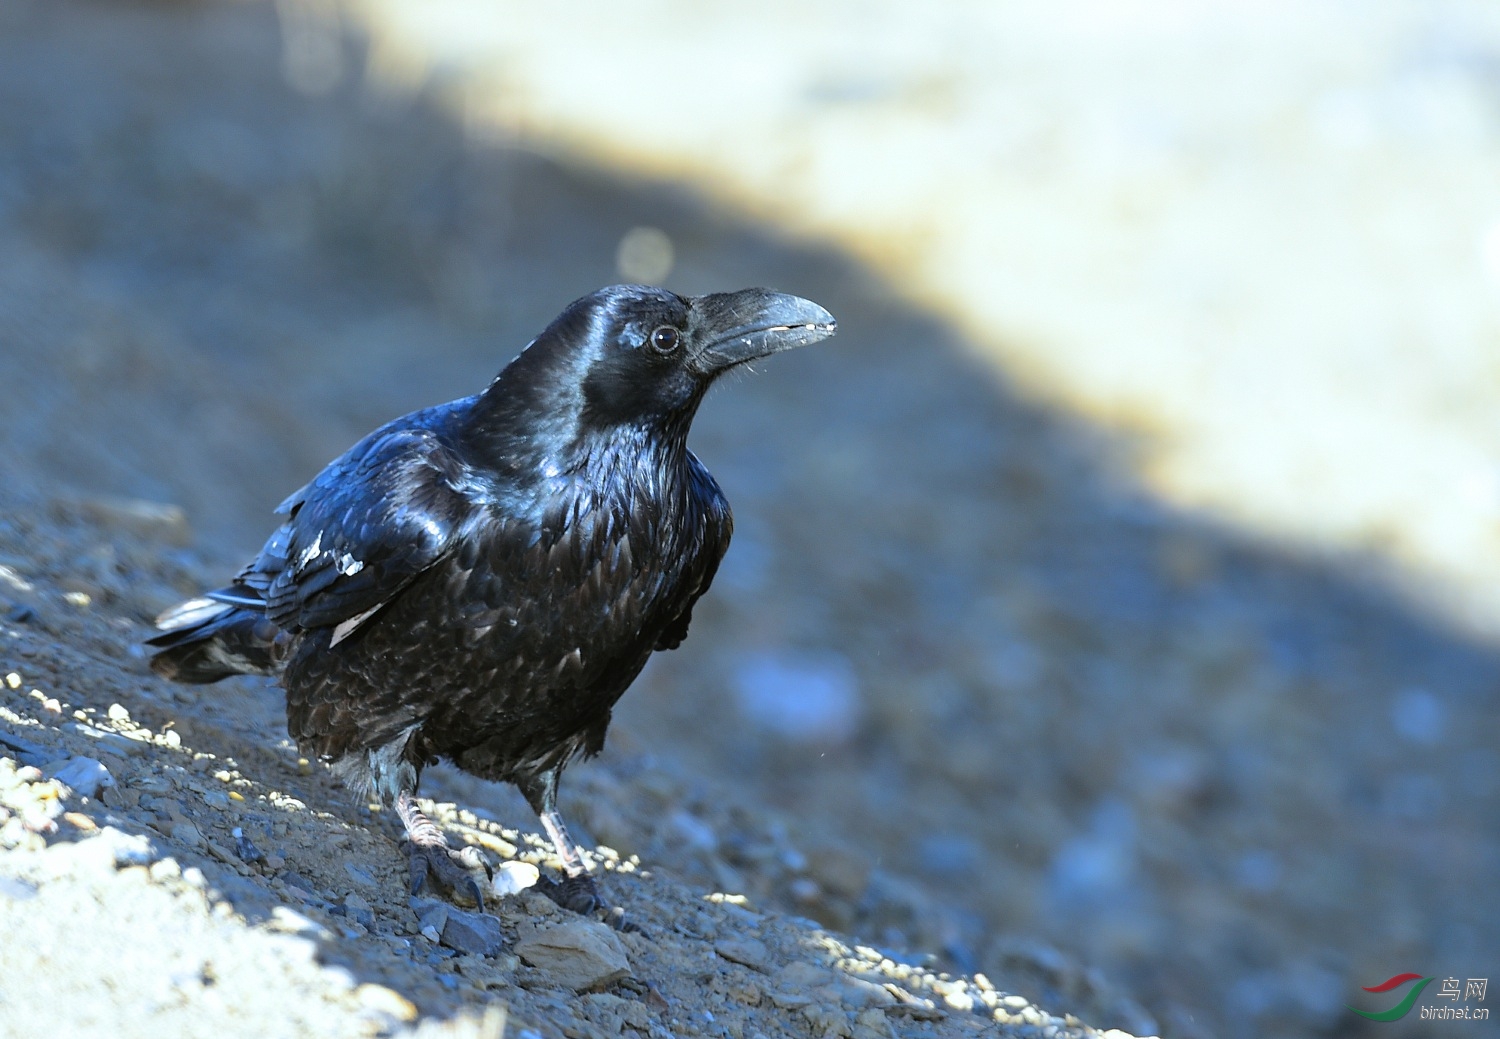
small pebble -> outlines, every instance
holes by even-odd
[[[631,969],[625,950],[618,936],[605,925],[590,920],[575,920],[525,936],[516,942],[515,951],[526,963],[547,973],[558,984],[581,992],[604,988],[630,975]]]
[[[376,922],[372,907],[367,901],[356,894],[350,892],[343,900],[342,905],[334,908],[343,910],[345,916],[354,923],[368,930],[374,929]]]
[[[232,836],[235,842],[235,851],[238,858],[247,863],[252,863],[265,860],[265,856],[244,833],[242,827],[233,827]]]
[[[501,863],[495,871],[491,884],[492,893],[498,897],[517,894],[534,886],[538,882],[540,875],[538,867],[530,863],[515,861],[507,861]]]
[[[488,957],[499,953],[504,948],[504,938],[500,923],[495,917],[480,913],[449,909],[445,924],[441,930],[439,939],[442,945],[461,954],[474,954]]]
[[[714,948],[717,954],[727,960],[761,971],[767,970],[768,951],[763,942],[753,939],[744,940],[726,939],[715,943]]]
[[[92,832],[98,829],[97,825],[89,816],[76,812],[66,812],[63,816],[64,820],[77,829],[86,832]]]
[[[347,875],[358,885],[365,888],[372,889],[378,886],[376,879],[365,867],[349,862],[344,862],[343,867]]]
[[[0,877],[0,899],[12,901],[25,901],[35,897],[37,892],[37,886],[21,879],[6,877]]]
[[[413,1021],[418,1013],[416,1006],[403,996],[384,986],[366,983],[359,986],[355,992],[355,997],[359,1003],[367,1009],[386,1014],[400,1021]]]
[[[173,838],[192,847],[202,847],[206,840],[196,825],[182,821],[177,821],[170,824],[170,833]]]
[[[950,1007],[956,1010],[968,1012],[973,1010],[975,1001],[972,995],[965,991],[951,991],[944,996],[944,1002]]]
[[[54,778],[80,797],[97,798],[101,790],[115,785],[115,780],[106,767],[97,759],[79,756],[72,758],[54,773]]]

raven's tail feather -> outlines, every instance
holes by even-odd
[[[283,661],[285,639],[279,629],[258,611],[204,597],[187,601],[163,613],[155,622],[161,633],[145,641],[158,650],[149,662],[154,672],[174,681],[197,684],[211,683],[236,674],[276,675]]]

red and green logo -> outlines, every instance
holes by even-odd
[[[1364,988],[1364,992],[1383,993],[1392,991],[1413,981],[1419,981],[1399,1003],[1388,1010],[1380,1012],[1364,1011],[1346,1004],[1346,1008],[1361,1016],[1374,1021],[1387,1022],[1398,1020],[1410,1012],[1423,990],[1435,978],[1425,977],[1416,973],[1405,973],[1397,975],[1378,985]]]

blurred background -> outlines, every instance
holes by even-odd
[[[737,509],[736,542],[683,650],[658,657],[622,704],[604,760],[571,771],[564,805],[591,837],[712,886],[998,977],[1060,951],[1100,972],[1073,986],[1128,992],[1121,1026],[1175,1036],[1418,1035],[1421,1023],[1370,1025],[1342,1008],[1391,974],[1485,977],[1500,960],[1500,701],[1500,8],[1487,3],[1126,1],[1020,5],[814,0],[778,5],[580,2],[556,9],[488,0],[306,0],[131,3],[0,0],[0,474],[12,494],[107,494],[181,504],[196,532],[195,559],[220,572],[259,546],[275,503],[366,430],[401,411],[475,391],[571,298],[620,279],[659,283],[689,294],[762,283],[818,299],[840,318],[840,336],[715,391],[693,441]],[[525,820],[515,798],[450,775],[438,783]],[[778,818],[770,843],[739,835],[739,812]]]

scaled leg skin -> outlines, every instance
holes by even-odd
[[[444,889],[473,899],[481,912],[485,908],[482,890],[472,871],[485,868],[477,848],[468,845],[456,852],[450,847],[441,831],[419,808],[412,793],[404,790],[396,798],[395,809],[405,828],[405,849],[409,858],[410,892],[417,895],[431,875]]]
[[[588,915],[605,905],[577,847],[568,833],[560,813],[553,807],[538,814],[543,827],[562,860],[565,874],[564,879],[547,892],[559,905],[582,915]]]
[[[606,922],[620,931],[634,932],[641,930],[627,919],[622,908],[610,905],[603,899],[576,845],[571,838],[556,805],[559,770],[542,774],[534,783],[522,785],[523,794],[536,812],[563,865],[565,877],[559,882],[543,878],[536,888],[562,907],[582,915],[601,915]]]

